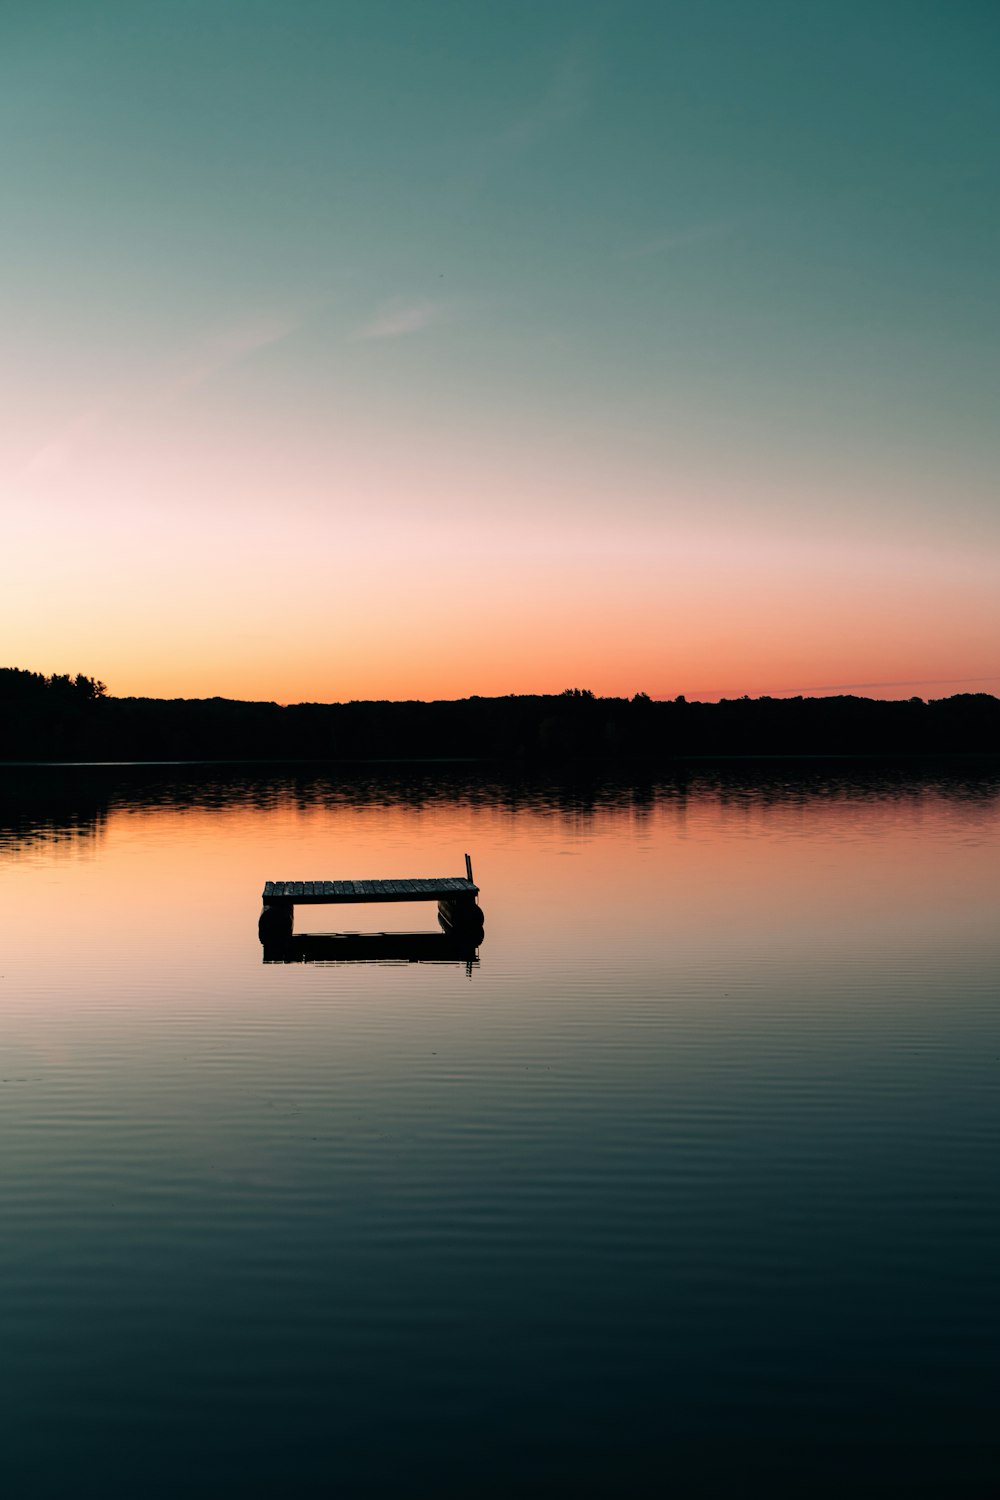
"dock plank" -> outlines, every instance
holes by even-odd
[[[479,892],[479,886],[461,877],[441,876],[402,879],[266,881],[262,897],[267,903],[283,902],[307,904],[325,904],[449,899],[461,895],[475,898]]]

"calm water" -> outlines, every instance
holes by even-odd
[[[0,797],[0,877],[5,936],[0,969],[0,1474],[10,1496],[398,1496],[855,1494],[985,1496],[1000,1492],[997,1398],[1000,1391],[1000,780],[988,774],[707,773],[657,785],[505,786],[448,775],[364,780],[112,768],[4,772]],[[264,963],[255,928],[263,880],[460,873],[467,848],[482,890],[487,932],[477,963]],[[432,928],[434,907],[300,912],[296,928]]]

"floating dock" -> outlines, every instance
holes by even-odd
[[[466,877],[426,877],[394,879],[292,881],[266,881],[262,895],[263,906],[259,923],[260,940],[268,942],[286,940],[292,936],[295,906],[374,904],[393,902],[436,901],[439,921],[445,932],[481,939],[484,919],[477,900],[480,888],[473,882],[470,856],[466,854]]]

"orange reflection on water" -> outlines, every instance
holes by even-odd
[[[821,961],[841,939],[857,952],[971,937],[989,920],[998,898],[996,797],[963,799],[920,788],[882,797],[849,792],[780,796],[707,786],[688,793],[667,787],[650,802],[625,796],[608,805],[562,807],[543,796],[516,807],[485,797],[361,804],[327,789],[319,799],[280,792],[268,805],[111,805],[93,840],[42,835],[13,843],[1,873],[4,907],[18,950],[71,969],[73,955],[109,944],[117,963],[149,964],[163,945],[177,945],[192,961],[210,958],[223,988],[229,983],[221,954],[250,952],[265,879],[399,878],[464,873],[463,853],[470,851],[486,917],[484,956],[499,964],[512,944],[521,959],[548,967],[590,951],[601,964],[629,963],[663,973],[722,947],[791,962]],[[299,912],[297,927],[308,931],[435,929],[435,907],[424,903],[408,907],[328,907]]]

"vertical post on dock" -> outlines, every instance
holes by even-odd
[[[466,851],[465,856],[466,876],[470,883],[474,883],[473,880],[472,865],[470,855]]]

